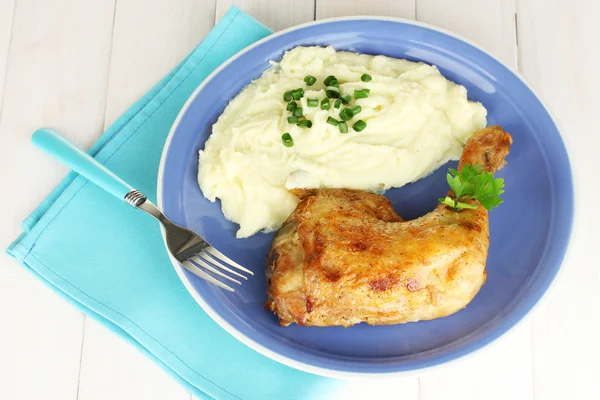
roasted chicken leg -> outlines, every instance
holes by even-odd
[[[486,280],[485,267],[489,244],[488,212],[475,199],[471,202],[478,208],[456,211],[440,203],[433,212],[414,220],[405,221],[396,214],[388,200],[383,196],[357,190],[343,189],[295,190],[302,201],[274,237],[267,263],[268,299],[265,307],[276,313],[282,326],[294,323],[313,326],[349,326],[363,322],[373,325],[395,324],[444,317],[461,310],[472,300]],[[458,169],[466,163],[482,166],[486,171],[493,172],[502,167],[512,141],[511,136],[499,127],[489,127],[474,133],[466,144]]]

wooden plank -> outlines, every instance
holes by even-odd
[[[0,312],[3,321],[0,327],[0,399],[41,399],[46,398],[72,400],[76,400],[84,316],[3,253],[0,257]]]
[[[600,263],[597,250],[600,241],[600,217],[595,211],[600,192],[597,173],[598,150],[600,146],[600,100],[597,93],[600,88],[600,76],[597,70],[600,63],[600,48],[597,43],[600,33],[597,17],[600,13],[600,3],[592,0],[569,2],[558,0],[529,0],[518,2],[519,57],[522,73],[554,111],[562,126],[563,135],[569,146],[571,163],[575,174],[578,221],[576,225],[569,257],[563,266],[563,270],[555,288],[533,316],[534,387],[537,399],[600,399],[600,386],[597,363],[600,358],[600,314],[597,309],[600,302]]]
[[[534,399],[532,387],[531,336],[530,322],[526,322],[515,332],[510,332],[508,336],[476,356],[468,359],[455,367],[442,371],[438,374],[421,378],[421,400],[432,400],[442,398],[459,398],[464,400],[493,399]],[[483,48],[501,59],[513,68],[517,68],[517,49],[514,10],[514,0],[495,0],[483,2],[476,0],[461,0],[450,3],[442,0],[418,0],[417,5],[417,15],[419,20],[453,31],[478,44]],[[510,384],[498,384],[498,376]]]
[[[531,332],[529,324],[523,324],[489,347],[449,368],[442,369],[438,372],[420,378],[420,400],[454,399],[469,400],[534,400],[532,381],[531,343]]]
[[[231,5],[235,5],[249,14],[274,31],[280,30],[302,23],[308,22],[314,20],[314,0],[217,0],[216,11],[217,20],[221,18],[227,11]]]
[[[397,17],[411,19],[415,19],[416,14],[416,0],[381,0],[359,1],[327,0],[318,0],[316,10],[316,18],[319,19],[345,16],[362,15],[374,15],[390,17]]]
[[[0,159],[3,165],[0,175],[0,186],[13,195],[0,198],[0,209],[9,210],[4,216],[0,228],[0,242],[4,248],[21,233],[20,222],[65,175],[66,169],[31,146],[29,139],[34,129],[41,126],[55,126],[81,146],[89,145],[102,128],[113,12],[112,1],[81,2],[77,0],[50,0],[46,1],[20,0],[15,8],[9,57],[6,67],[2,114],[0,121]],[[4,317],[0,329],[0,397],[10,399],[52,398],[70,400],[76,398],[84,317],[3,253],[0,259],[0,314]],[[6,17],[2,8],[0,30],[4,33]]]
[[[111,60],[106,112],[106,127],[116,120],[123,112],[187,56],[191,51],[213,27],[215,15],[215,0],[182,0],[174,2],[163,0],[124,0],[117,3]]]
[[[86,321],[84,347],[82,361],[78,400],[120,400],[133,399],[156,400],[189,400],[191,396],[188,392],[158,366],[152,362],[144,355],[131,345],[107,330],[89,317]]]
[[[353,400],[376,399],[376,400],[383,399],[416,400],[420,399],[419,394],[419,389],[418,378],[406,377],[381,377],[371,379],[362,379],[348,380],[335,392],[335,399]]]
[[[0,160],[11,167],[11,176],[0,170],[0,186],[28,195],[1,199],[0,207],[11,210],[0,228],[0,243],[8,244],[19,232],[18,222],[67,171],[33,149],[28,143],[31,130],[41,124],[55,125],[80,145],[88,146],[100,132],[104,121],[106,79],[112,17],[109,2],[83,2],[81,6],[74,0],[37,1],[19,0],[9,63],[3,64],[2,52],[8,52],[6,1],[0,1],[0,89],[4,75],[8,75],[0,125]],[[600,36],[599,28],[593,19],[600,11],[591,0],[567,3],[560,0],[518,0],[520,64],[525,75],[557,113],[572,145],[572,161],[577,169],[581,209],[592,210],[592,201],[600,194],[595,186],[584,184],[596,180],[591,163],[599,146],[599,102],[593,91],[600,86],[594,67],[600,63],[600,55],[594,40]],[[0,309],[4,323],[0,325],[0,397],[15,399],[44,398],[75,399],[82,316],[5,257],[0,255]],[[599,356],[599,314],[591,307],[599,302],[600,284],[592,246],[600,242],[597,216],[591,212],[580,222],[573,256],[558,287],[533,317],[533,336],[535,391],[537,399],[565,398],[600,399],[600,386],[593,367]],[[156,37],[169,34],[192,47],[197,41],[189,32],[209,29],[201,23],[194,27],[171,25],[167,34],[146,20],[146,13],[170,13],[181,4],[152,8],[156,2],[120,1],[118,6],[138,14],[122,18],[120,24],[132,24],[140,31],[119,34],[133,39],[113,54],[112,68],[124,76],[111,78],[111,100],[107,106],[106,124],[110,122],[189,51],[168,42],[151,43]],[[518,389],[531,381],[530,361],[514,356],[517,352],[528,353],[528,325],[470,361],[421,380],[422,399],[452,398],[531,399],[531,391]],[[81,391],[82,398],[104,394],[103,398],[147,398],[144,385],[152,387],[166,398],[189,398],[166,377],[155,387],[151,381],[162,380],[154,365],[92,322],[88,326],[86,352]],[[510,42],[508,34],[496,34],[509,26],[510,2],[491,1],[482,6],[479,1],[453,3],[451,7],[441,0],[419,0],[416,12],[420,20],[440,25],[470,38],[511,65],[516,65],[515,52],[504,41]],[[316,11],[319,19],[340,13],[410,16],[410,2],[363,2],[359,6],[348,2],[319,0]],[[282,20],[273,1],[238,4],[275,30],[304,21],[295,10],[289,23]],[[177,17],[195,22],[200,18],[212,18],[210,2],[198,11]],[[419,386],[409,383],[409,397],[405,396],[403,380],[395,393],[404,398],[417,399]],[[119,382],[119,376],[127,376],[140,369],[146,380],[134,375],[132,385]],[[220,16],[232,1],[218,0],[215,13]],[[105,357],[97,352],[118,353],[133,352],[120,358]],[[373,3],[390,6],[385,12],[373,10]],[[149,53],[155,45],[161,50]],[[514,383],[518,390],[508,389]],[[117,47],[124,43],[117,38]],[[118,390],[109,390],[114,383]]]
[[[14,0],[8,0],[0,2],[0,119],[2,114],[3,92],[5,78],[6,76],[6,66],[7,66],[11,35],[14,10]]]
[[[417,19],[449,30],[467,38],[493,54],[508,65],[516,69],[517,63],[516,31],[515,26],[515,0],[491,0],[487,1],[473,0],[457,0],[450,2],[446,0],[417,0]]]

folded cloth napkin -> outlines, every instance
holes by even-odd
[[[197,397],[207,399],[324,399],[339,398],[340,388],[347,393],[348,384],[298,371],[273,361],[240,343],[210,319],[189,295],[173,269],[165,251],[158,224],[146,215],[132,209],[72,172],[23,223],[24,232],[6,251],[77,307],[140,349],[182,383]],[[186,100],[207,75],[236,52],[271,33],[268,29],[236,8],[232,8],[189,56],[110,127],[89,151],[93,156],[155,201],[157,172],[163,145],[173,122]]]

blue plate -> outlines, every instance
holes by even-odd
[[[189,100],[174,126],[164,151],[158,191],[159,203],[171,219],[193,229],[230,257],[254,271],[256,275],[233,294],[206,283],[176,265],[178,272],[192,295],[212,317],[230,333],[259,352],[286,364],[310,372],[339,377],[355,374],[403,372],[436,366],[480,349],[506,332],[527,314],[547,290],[558,271],[568,246],[573,217],[573,184],[568,156],[556,124],[536,95],[515,73],[484,51],[460,39],[430,27],[398,19],[362,18],[329,20],[304,25],[272,35],[238,54],[211,75]],[[230,100],[253,79],[258,78],[269,65],[268,60],[279,60],[285,51],[300,45],[332,46],[340,50],[410,59],[436,65],[447,78],[467,87],[470,100],[480,101],[487,108],[489,124],[499,124],[514,137],[514,142],[506,167],[497,174],[506,181],[504,204],[490,213],[491,243],[487,265],[488,279],[480,292],[466,309],[443,319],[391,326],[374,327],[363,324],[349,328],[279,327],[275,316],[263,309],[267,290],[264,269],[272,234],[259,234],[244,240],[235,239],[236,226],[224,218],[219,203],[211,203],[204,198],[196,181],[198,152],[211,133],[211,128]],[[400,215],[406,218],[414,218],[433,210],[438,197],[447,190],[445,166],[429,177],[386,194]]]

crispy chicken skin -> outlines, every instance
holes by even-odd
[[[472,300],[486,280],[485,266],[489,244],[488,212],[481,206],[474,210],[469,209],[458,212],[442,204],[428,214],[415,220],[405,221],[396,214],[388,200],[383,196],[357,190],[343,189],[295,190],[301,201],[297,208],[275,235],[267,261],[268,299],[265,307],[276,313],[282,326],[294,323],[310,326],[349,326],[363,322],[373,325],[394,324],[445,317],[462,309]],[[512,141],[511,136],[496,126],[479,130],[468,140],[459,164],[459,169],[466,163],[480,165],[487,171],[493,172],[502,167]]]

